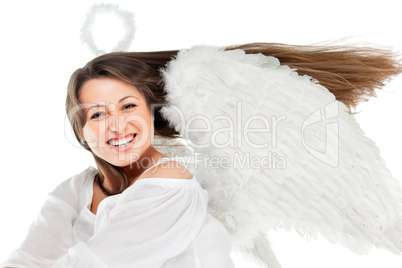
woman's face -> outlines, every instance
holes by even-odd
[[[83,129],[83,136],[94,154],[108,162],[114,165],[122,167],[128,166],[142,157],[151,146],[154,133],[153,124],[154,119],[144,97],[135,86],[126,83],[119,80],[108,78],[91,79],[84,83],[79,93],[79,101],[83,105],[86,116],[86,123]]]

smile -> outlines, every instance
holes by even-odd
[[[118,138],[113,138],[107,141],[107,144],[117,151],[124,151],[128,150],[132,147],[133,141],[134,141],[137,134],[130,134],[126,136]]]

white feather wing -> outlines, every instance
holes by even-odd
[[[287,66],[281,66],[276,58],[259,55],[247,55],[241,50],[225,51],[219,47],[199,46],[182,50],[163,72],[168,98],[168,104],[161,112],[189,143],[194,152],[193,161],[195,175],[210,194],[209,212],[223,223],[231,235],[234,247],[259,256],[265,262],[270,262],[272,267],[278,266],[272,253],[267,257],[257,249],[257,242],[261,235],[273,228],[293,228],[303,235],[315,236],[318,231],[331,241],[340,241],[355,252],[367,252],[372,245],[399,253],[402,249],[402,227],[401,212],[402,196],[400,186],[387,169],[374,142],[366,137],[353,116],[347,113],[344,106],[328,90],[306,76],[301,76]]]

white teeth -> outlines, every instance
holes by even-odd
[[[134,133],[134,135],[128,138],[121,139],[116,141],[117,140],[110,141],[109,143],[114,146],[123,147],[125,146],[134,139],[135,135]]]

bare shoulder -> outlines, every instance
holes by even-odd
[[[192,179],[193,175],[191,173],[185,166],[180,163],[176,161],[166,161],[152,168],[145,173],[143,174],[145,178],[149,178],[153,177],[164,178],[185,179]]]

